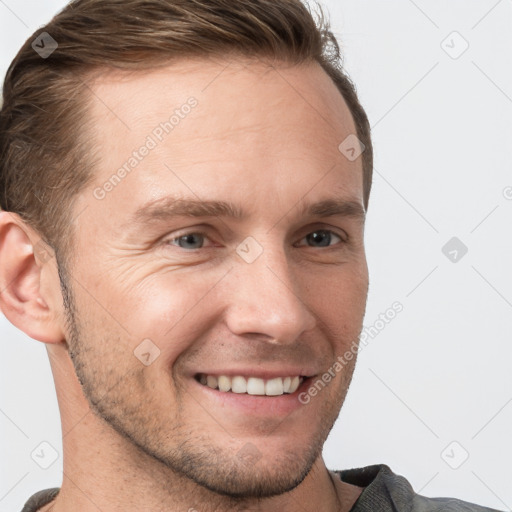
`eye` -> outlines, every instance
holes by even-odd
[[[337,237],[343,244],[346,241],[342,239],[341,236],[330,230],[315,230],[302,239],[314,244],[320,244],[316,247],[326,247],[331,246],[330,242],[332,241],[332,236]]]
[[[167,244],[180,247],[180,248],[194,250],[203,248],[204,243],[204,239],[208,239],[207,234],[200,232],[189,232],[173,238],[166,241]],[[310,233],[302,239],[313,245],[313,247],[329,247],[337,244],[332,244],[333,237],[338,238],[341,243],[347,243],[342,237],[331,230],[321,229],[323,230],[316,230]]]
[[[207,238],[206,233],[196,232],[190,232],[168,240],[166,243],[170,245],[177,245],[182,248],[187,249],[197,249],[202,248],[203,244],[197,241],[202,239]],[[177,241],[177,244],[173,243]],[[194,247],[190,247],[191,244]]]

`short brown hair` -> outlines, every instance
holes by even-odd
[[[271,58],[292,64],[317,61],[332,79],[344,98],[352,114],[359,139],[365,148],[362,154],[364,205],[368,207],[373,167],[373,152],[368,119],[358,99],[354,85],[343,70],[339,46],[320,7],[316,22],[311,10],[299,0],[73,0],[45,26],[27,40],[9,67],[3,87],[3,104],[0,114],[0,208],[16,213],[39,233],[45,241],[63,256],[68,254],[73,236],[71,211],[74,198],[94,177],[94,150],[91,140],[92,127],[85,123],[87,106],[92,94],[85,82],[91,73],[107,68],[134,70],[155,67],[181,58],[232,55]],[[46,59],[37,52],[33,42],[46,32],[59,46]]]

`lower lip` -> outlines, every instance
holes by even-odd
[[[227,408],[236,409],[244,413],[259,416],[282,416],[287,415],[305,405],[299,401],[299,395],[309,388],[313,376],[305,379],[294,393],[275,396],[251,395],[244,393],[225,392],[203,385],[193,378],[192,381],[204,394],[207,399],[212,402],[220,408]]]

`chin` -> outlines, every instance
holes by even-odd
[[[305,464],[303,460],[295,458],[292,461],[288,459],[277,464],[273,461],[267,464],[261,459],[255,464],[240,461],[213,473],[198,472],[193,479],[196,483],[217,494],[234,498],[239,500],[248,499],[267,498],[280,495],[296,488],[307,476],[314,462],[309,461]]]

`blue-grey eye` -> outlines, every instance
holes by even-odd
[[[187,249],[197,249],[203,247],[203,240],[205,235],[201,233],[189,233],[182,236],[176,238],[170,241],[173,245],[177,245],[182,248]],[[172,243],[177,241],[177,244]],[[187,246],[186,244],[192,244]]]
[[[318,230],[311,233],[305,237],[308,241],[313,243],[320,247],[326,247],[331,245],[332,235],[341,239],[338,235],[329,230]]]

